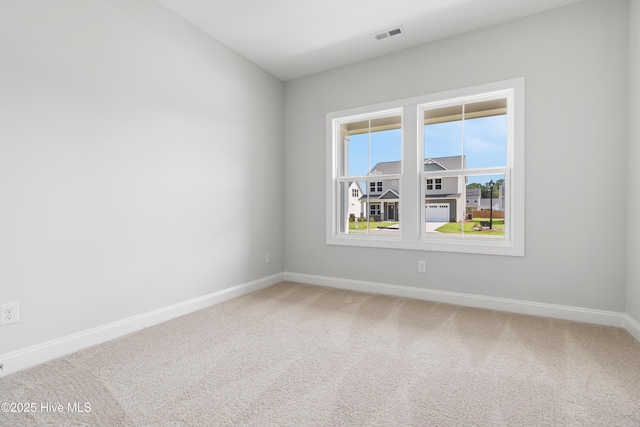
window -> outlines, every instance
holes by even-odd
[[[335,149],[340,151],[339,160],[332,173],[336,174],[333,183],[336,187],[335,211],[331,211],[335,219],[335,232],[340,235],[362,237],[362,236],[395,237],[399,236],[399,227],[396,213],[400,200],[399,192],[392,188],[392,182],[400,178],[402,166],[402,110],[397,109],[337,119],[331,123],[335,132]],[[357,230],[349,219],[345,195],[348,188],[355,183],[369,190],[360,200],[363,212],[368,213],[364,221],[360,221]]]
[[[509,255],[524,255],[524,78],[504,81],[327,114],[327,244]],[[369,191],[360,198],[361,210],[367,215],[366,224],[356,230],[350,225],[345,193],[353,183]]]
[[[373,193],[378,192],[382,192],[382,181],[376,181],[378,182],[373,181],[375,182],[370,182],[370,191]]]
[[[437,190],[441,190],[442,188],[442,179],[440,178],[436,178],[434,179],[427,179],[426,182],[427,187],[425,188],[428,190],[432,190],[436,189]],[[434,180],[435,182],[435,187],[434,184]]]
[[[449,203],[450,224],[435,228],[425,224],[423,234],[424,238],[452,238],[504,240],[508,233],[509,220],[505,218],[505,207],[509,200],[502,196],[507,177],[508,116],[509,90],[497,92],[423,104],[418,107],[424,125],[422,131],[424,166],[422,170],[425,184],[425,204],[441,201],[444,196]],[[478,207],[463,202],[471,189],[479,189],[486,194]],[[427,209],[425,213],[425,222],[439,222],[442,215],[434,215]],[[441,194],[434,195],[430,190],[442,190],[444,185],[445,191]],[[429,178],[435,174],[449,174],[442,178]]]

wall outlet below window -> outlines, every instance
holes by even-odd
[[[426,273],[426,261],[424,260],[419,260],[418,263],[418,272],[422,273]]]
[[[265,253],[265,263],[267,264],[271,263],[271,256],[270,252],[266,252],[268,253]]]

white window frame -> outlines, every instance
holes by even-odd
[[[326,244],[337,245],[483,254],[492,255],[525,256],[525,169],[524,150],[525,144],[524,77],[441,92],[389,102],[328,113],[326,117],[327,154],[326,163]],[[422,106],[462,102],[469,103],[475,97],[482,99],[494,96],[507,97],[507,156],[506,167],[469,170],[470,174],[485,174],[504,173],[506,200],[505,212],[507,228],[504,239],[486,239],[439,237],[425,237],[424,180],[424,118]],[[340,123],[371,115],[376,112],[382,114],[402,108],[402,173],[398,176],[385,176],[384,179],[398,179],[401,197],[400,214],[400,232],[398,236],[359,235],[340,232],[338,213],[338,166],[342,160],[339,141],[335,136]],[[438,177],[459,176],[461,171],[441,171]],[[371,181],[371,176],[356,179]]]
[[[384,180],[399,180],[402,174],[382,174],[355,176],[341,175],[341,171],[345,169],[347,154],[341,140],[340,129],[342,124],[387,118],[397,116],[402,118],[403,108],[394,108],[377,110],[373,112],[369,111],[352,115],[348,114],[330,119],[328,127],[331,135],[327,137],[331,142],[330,156],[331,170],[331,199],[327,223],[329,223],[333,234],[339,239],[346,237],[352,240],[358,239],[355,235],[347,233],[347,224],[342,224],[345,220],[340,217],[340,212],[344,211],[343,201],[339,200],[340,186],[350,182],[365,182],[365,187],[369,189],[367,196],[371,196],[372,191],[371,184],[375,184],[376,198],[382,191]],[[379,205],[374,215],[370,213],[371,200],[367,200],[369,216],[382,214],[382,201],[374,199]],[[379,240],[399,240],[399,236],[394,235],[379,236]],[[367,233],[358,237],[371,240],[371,234]],[[345,230],[338,230],[343,225]]]

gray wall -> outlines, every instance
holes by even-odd
[[[640,147],[640,0],[631,0],[630,5],[629,72],[629,175],[628,202],[628,249],[627,258],[628,262],[627,291],[626,301],[627,305],[627,313],[640,323],[640,191]]]
[[[285,225],[285,269],[290,272],[369,281],[615,311],[625,311],[626,223],[613,204],[592,203],[594,196],[606,194],[608,200],[624,200],[627,196],[627,113],[628,1],[589,0],[564,8],[442,40],[375,59],[285,83]],[[526,77],[526,257],[509,257],[327,246],[324,235],[325,213],[321,200],[325,193],[325,113],[337,110],[521,76]],[[416,273],[418,259],[427,259],[427,274]]]
[[[283,271],[283,83],[151,0],[3,0],[0,4],[0,280],[0,302],[20,301],[20,323],[0,328],[0,354],[180,302]],[[265,251],[272,253],[272,264],[264,264]]]

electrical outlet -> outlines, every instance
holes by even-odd
[[[426,271],[426,261],[424,260],[419,260],[418,263],[418,272],[423,273],[427,272]]]
[[[0,305],[0,325],[7,325],[13,323],[18,323],[18,302],[9,303]]]
[[[265,263],[267,264],[271,263],[271,256],[270,252],[266,252],[268,253],[265,253]]]

